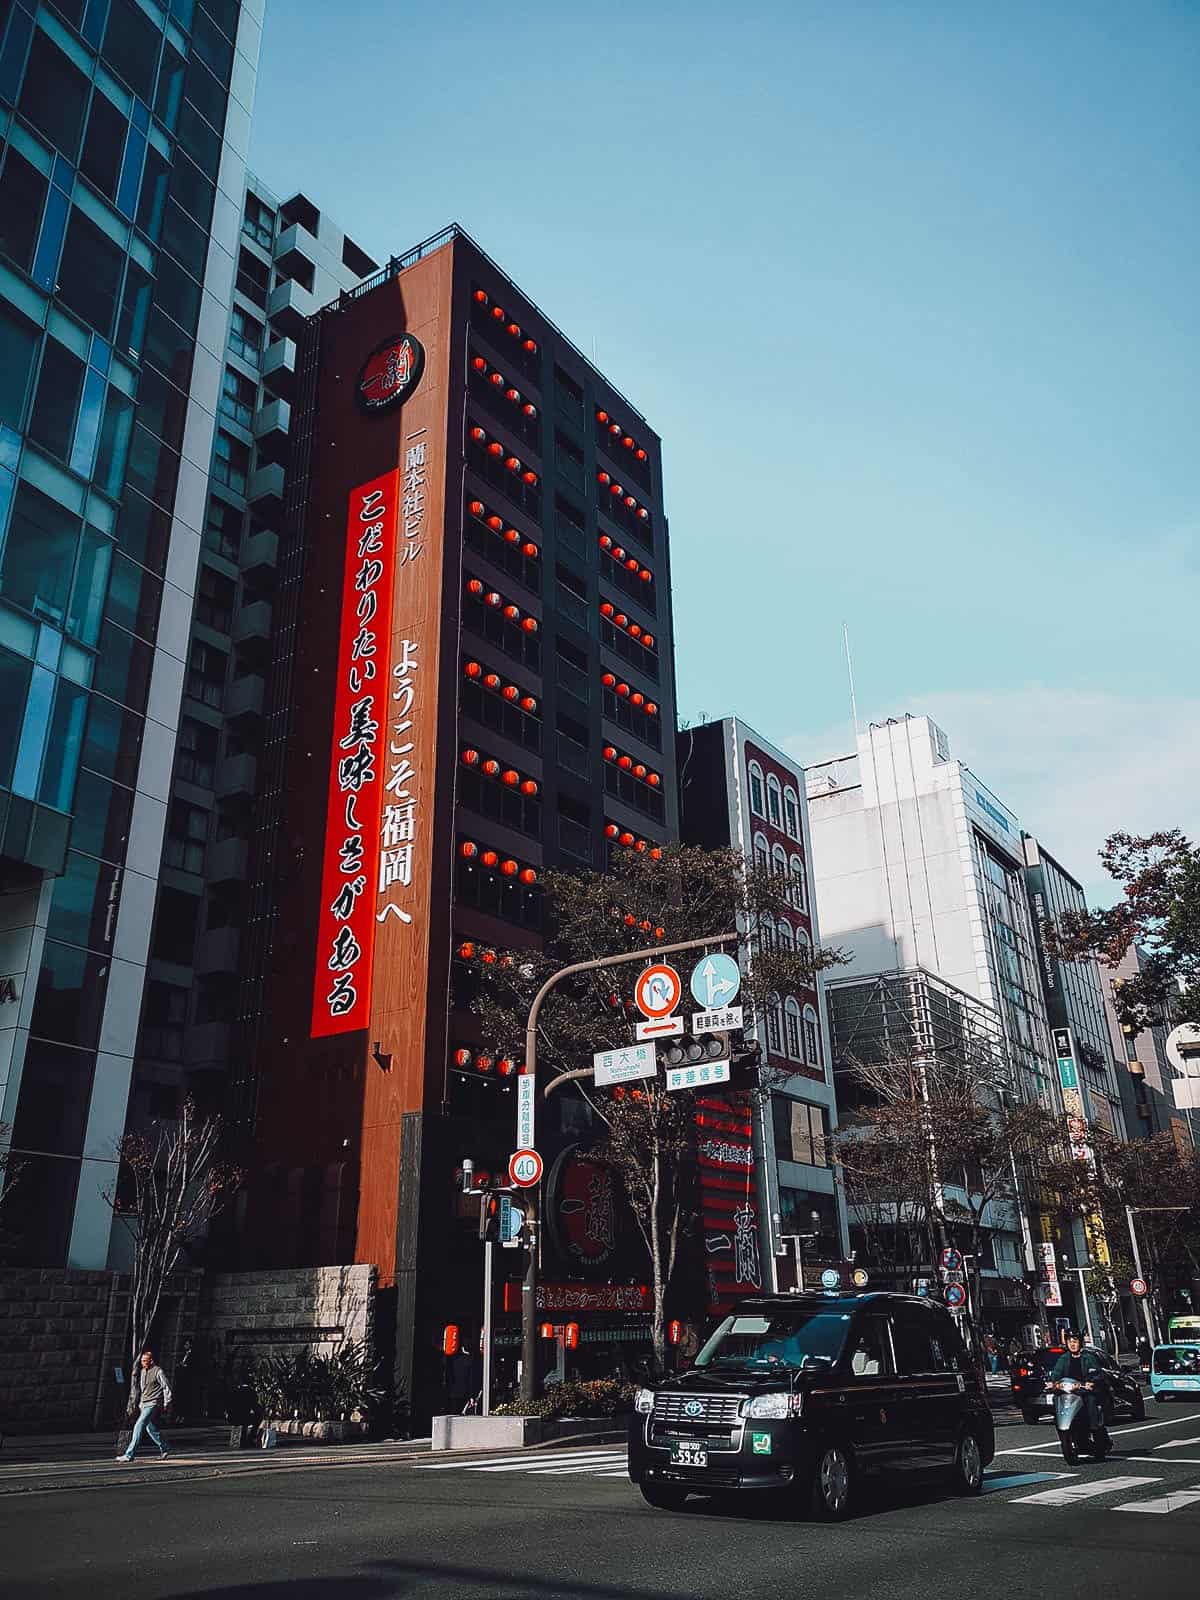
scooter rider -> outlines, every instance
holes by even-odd
[[[1107,1449],[1112,1446],[1104,1424],[1102,1403],[1107,1389],[1103,1366],[1096,1354],[1083,1346],[1082,1336],[1077,1329],[1069,1329],[1065,1336],[1066,1349],[1058,1359],[1051,1373],[1051,1382],[1056,1384],[1065,1379],[1072,1379],[1082,1384],[1084,1389],[1087,1421],[1092,1433]]]

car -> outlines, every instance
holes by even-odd
[[[1046,1390],[1055,1362],[1065,1353],[1065,1345],[1055,1344],[1023,1352],[1010,1370],[1010,1385],[1015,1403],[1020,1407],[1023,1420],[1030,1425],[1037,1423],[1043,1415],[1053,1415],[1053,1396]],[[1105,1351],[1090,1345],[1086,1347],[1103,1365],[1110,1395],[1110,1412],[1125,1410],[1133,1420],[1143,1420],[1145,1416],[1145,1398],[1134,1369],[1123,1368]]]
[[[969,1355],[947,1310],[925,1299],[889,1293],[838,1294],[834,1291],[741,1299],[710,1337],[687,1372],[638,1391],[629,1429],[629,1476],[650,1506],[679,1510],[691,1493],[709,1496],[771,1491],[827,1520],[841,1520],[855,1510],[864,1478],[878,1474],[940,1471],[964,1496],[980,1493],[984,1469],[995,1456],[994,1429],[983,1373]]]
[[[1156,1346],[1152,1353],[1150,1380],[1154,1398],[1160,1405],[1176,1398],[1195,1401],[1200,1399],[1200,1343],[1183,1342]]]

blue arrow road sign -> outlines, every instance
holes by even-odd
[[[697,1006],[705,1012],[729,1006],[740,989],[741,975],[737,962],[725,953],[705,955],[695,966],[690,976],[690,989]]]

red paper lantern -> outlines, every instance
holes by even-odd
[[[603,410],[598,410],[596,413],[596,421],[602,425],[605,424],[610,420],[607,412]]]
[[[475,946],[473,942],[467,941],[461,944],[458,948],[458,954],[461,959],[468,960],[472,959],[475,953]]]
[[[507,469],[513,472],[518,472],[521,468],[521,463],[518,457],[510,456],[505,459],[505,465]]]
[[[606,486],[611,483],[611,477],[606,471],[602,470],[597,473],[597,479],[600,484]]]
[[[528,633],[532,634],[537,632],[538,628],[538,624],[536,620],[531,617],[526,617],[521,624],[522,629]]]
[[[514,403],[519,402],[521,397],[519,391],[515,387],[511,387],[506,390],[506,398]]]
[[[500,677],[494,673],[487,673],[483,680],[486,687],[493,691],[497,690],[500,687],[501,681]]]
[[[508,620],[515,622],[520,621],[520,613],[519,608],[515,605],[511,603],[504,607],[503,614]]]
[[[639,447],[635,453],[637,461],[645,462],[647,459],[647,453],[644,449]]]
[[[628,617],[623,613],[618,612],[614,619],[617,626],[624,629],[628,623]]]
[[[632,638],[637,639],[640,635],[642,631],[640,625],[635,622],[630,622],[628,630]]]
[[[601,615],[610,618],[614,615],[614,606],[608,602],[603,602],[600,607]],[[479,588],[482,589],[482,584]]]
[[[645,521],[649,521],[649,513],[646,507],[639,507],[637,514],[640,519]]]
[[[628,449],[633,448],[634,440],[629,436],[627,435],[622,438],[622,443],[623,447]]]
[[[519,337],[521,332],[520,328],[515,322],[511,322],[508,324],[507,331],[511,337]]]
[[[486,438],[486,434],[484,429],[478,426],[473,426],[470,431],[470,436],[473,441],[478,442],[483,442]]]
[[[483,593],[484,586],[481,580],[472,578],[468,580],[467,587],[469,593],[477,596]]]
[[[490,1072],[493,1066],[493,1057],[488,1054],[480,1054],[476,1059],[475,1063],[477,1070],[483,1073]]]
[[[478,846],[472,841],[463,841],[460,846],[460,854],[462,858],[467,860],[474,859],[478,854]]]
[[[636,707],[641,707],[644,703],[644,696],[639,692],[635,691],[630,695],[631,704]]]
[[[526,338],[523,342],[523,349],[530,354],[536,354],[538,347],[536,341],[531,338]]]
[[[501,868],[502,874],[508,877],[513,877],[517,875],[519,870],[518,862],[510,858],[503,861]]]
[[[531,559],[536,559],[540,553],[537,545],[531,542],[526,542],[522,548],[522,552],[525,557]]]
[[[661,860],[663,852],[660,846],[652,846],[650,850],[650,855],[653,860]]]
[[[647,784],[652,787],[658,787],[661,783],[660,775],[654,772],[648,772],[646,779]]]
[[[518,530],[510,527],[505,532],[504,537],[506,542],[515,545],[521,541],[521,536]]]
[[[599,538],[599,545],[601,549],[608,550],[612,548],[613,541],[610,536],[603,534]]]
[[[475,679],[480,677],[482,670],[480,663],[473,661],[468,661],[464,667],[464,673],[468,678]]]
[[[521,709],[527,713],[533,714],[537,709],[537,702],[535,698],[531,696],[526,696],[521,699],[520,704]]]
[[[614,483],[610,485],[610,494],[615,497],[619,497],[623,495],[623,486],[619,484]]]
[[[537,795],[538,791],[538,786],[535,780],[527,779],[521,782],[520,788],[523,794],[529,797],[533,797]]]
[[[469,766],[478,764],[479,758],[479,752],[472,748],[463,749],[462,756],[463,763]]]
[[[634,776],[641,780],[647,776],[647,770],[645,766],[639,763],[633,768]]]
[[[484,851],[481,858],[482,864],[489,868],[493,868],[498,864],[499,858],[497,852],[489,849]],[[486,951],[483,959],[487,959]]]
[[[649,933],[651,930],[651,924],[648,919],[643,919],[639,925],[642,931]]]
[[[533,885],[536,881],[537,875],[535,869],[528,867],[521,870],[519,876],[521,883],[527,886]]]
[[[646,715],[657,715],[659,709],[656,702],[647,701],[645,707]]]
[[[616,686],[616,691],[617,695],[623,698],[627,698],[630,694],[630,687],[627,683],[619,682]]]
[[[653,576],[650,570],[643,568],[639,574],[640,580],[645,583],[652,582]]]
[[[542,1339],[551,1340],[554,1338],[554,1327],[552,1323],[544,1322],[539,1325],[539,1335]]]
[[[495,532],[501,531],[503,527],[503,520],[498,514],[492,514],[486,518],[486,525]]]
[[[503,455],[503,447],[499,442],[494,440],[487,446],[488,453],[494,457],[499,457]]]
[[[609,426],[609,431],[612,436],[619,436],[621,432],[620,424],[613,422]]]
[[[624,560],[626,555],[625,548],[615,544],[612,550],[612,555],[615,560],[620,561]]]
[[[485,603],[491,607],[496,608],[500,607],[502,603],[502,597],[497,591],[490,591],[485,596]]]
[[[507,320],[507,315],[503,308],[496,304],[492,309],[493,318],[498,321],[503,321]]]
[[[638,571],[639,567],[637,559],[633,557],[629,557],[625,563],[627,570],[634,572]]]
[[[642,635],[642,642],[645,647],[649,649],[654,647],[655,641],[654,637],[651,633],[647,632]]]
[[[443,1357],[452,1357],[459,1352],[460,1346],[458,1325],[445,1325],[443,1333],[442,1348]]]
[[[513,769],[506,769],[502,775],[502,782],[507,786],[513,787],[518,785],[520,781],[519,773]]]
[[[488,295],[482,288],[475,288],[473,296],[476,303],[486,305],[488,301]]]
[[[504,1057],[499,1059],[497,1063],[497,1071],[500,1076],[508,1077],[515,1074],[517,1070],[517,1063],[511,1058]]]
[[[622,754],[618,759],[617,765],[624,770],[629,770],[632,766],[632,758],[627,754]]]
[[[537,414],[536,406],[532,402],[528,402],[523,405],[522,409],[524,414],[531,419],[536,418]]]
[[[669,1345],[676,1346],[681,1342],[683,1330],[683,1326],[682,1322],[676,1319],[672,1319],[668,1324],[667,1331],[667,1337]]]
[[[646,840],[638,839],[635,843],[634,848],[637,853],[645,853],[647,847]]]
[[[538,481],[537,473],[528,468],[522,475],[526,484],[532,487],[537,485]]]
[[[483,762],[482,767],[483,772],[489,776],[498,776],[500,769],[499,762],[494,758],[489,758]]]
[[[564,1332],[564,1346],[568,1349],[576,1349],[580,1341],[580,1331],[579,1324],[575,1322],[570,1322],[565,1325]]]
[[[487,362],[482,356],[477,356],[472,359],[472,366],[475,371],[484,372],[487,368]]]
[[[661,940],[665,935],[665,928],[661,926],[657,926],[654,931],[656,939]],[[658,854],[661,855],[661,850]]]
[[[465,1049],[458,1049],[455,1053],[455,1064],[461,1067],[469,1066],[473,1059],[471,1050]]]
[[[607,761],[613,761],[616,757],[616,748],[610,745],[605,745],[602,751],[603,759]]]
[[[634,841],[634,835],[629,831],[621,833],[619,842],[626,847],[632,845]]]
[[[483,515],[485,508],[483,503],[477,500],[473,500],[469,505],[469,509],[472,515],[479,517]]]
[[[631,495],[627,495],[624,502],[627,508],[634,509],[637,504],[636,499]]]
[[[484,949],[481,954],[481,959],[484,964],[491,965],[496,964],[497,959],[496,952],[491,949]]]
[[[625,925],[631,927],[636,926],[636,919],[632,913],[626,913],[623,919]]]
[[[490,381],[493,386],[502,387],[505,381],[502,375],[499,371],[493,371],[490,375]]]
[[[516,701],[519,697],[519,689],[514,685],[507,685],[502,689],[502,694],[505,699],[511,702]]]
[[[602,675],[602,685],[610,688],[614,686],[616,682],[615,676],[612,672],[607,672]]]
[[[610,839],[614,839],[618,838],[620,831],[617,825],[613,823],[608,823],[605,828],[605,834]],[[615,1003],[615,997],[611,997],[610,1003]]]

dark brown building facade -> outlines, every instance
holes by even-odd
[[[242,1020],[245,1040],[242,1107],[255,1132],[255,1175],[241,1242],[246,1264],[373,1262],[396,1303],[397,1379],[419,1388],[444,1321],[478,1318],[479,1253],[455,1201],[456,1167],[470,1154],[479,1169],[501,1171],[513,1146],[517,1062],[495,1056],[468,1010],[479,961],[493,949],[535,946],[541,935],[541,874],[548,865],[600,866],[621,834],[661,842],[676,837],[675,705],[668,552],[659,441],[646,422],[459,229],[413,250],[309,321],[300,341],[292,475],[287,492],[277,646],[260,791]],[[565,1098],[538,1130],[547,1162],[587,1135],[585,1107]],[[549,1262],[548,1274],[569,1277],[572,1264]]]

